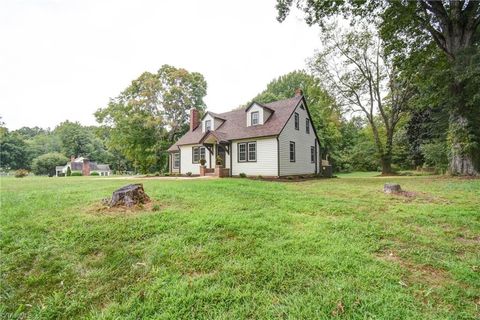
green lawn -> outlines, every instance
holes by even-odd
[[[450,179],[432,176],[383,178],[366,175],[344,175],[336,179],[285,183],[237,179],[168,181],[157,179],[119,180],[92,177],[1,179],[1,271],[0,318],[65,319],[76,317],[95,319],[135,319],[148,318],[171,319],[256,319],[263,318],[314,319],[334,317],[352,319],[479,319],[480,312],[480,180]],[[146,192],[161,206],[160,211],[103,214],[95,211],[101,198],[109,196],[115,188],[137,181],[144,183]],[[405,190],[416,192],[414,197],[384,195],[381,190],[384,182],[399,182]]]

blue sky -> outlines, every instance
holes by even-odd
[[[108,103],[109,98],[115,96],[144,71],[154,72],[164,63],[202,73],[208,82],[208,94],[205,100],[209,109],[218,112],[227,111],[247,101],[263,89],[271,79],[296,69],[305,68],[305,62],[320,46],[318,27],[307,27],[300,12],[293,12],[284,23],[276,22],[275,0],[216,1],[92,0],[21,0],[15,1],[1,0],[0,6],[0,114],[9,129],[15,129],[24,126],[54,127],[63,120],[79,121],[84,124],[96,124],[92,112]]]

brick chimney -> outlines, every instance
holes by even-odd
[[[85,158],[83,159],[82,174],[84,176],[89,176],[90,174],[90,164],[89,159]]]
[[[295,97],[302,96],[303,94],[303,93],[302,89],[298,88],[295,90]]]
[[[193,131],[199,124],[200,119],[199,118],[199,113],[197,109],[195,108],[191,108],[190,111],[190,131]]]

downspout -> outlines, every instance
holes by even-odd
[[[280,177],[280,153],[279,142],[279,138],[278,134],[276,138],[277,142],[277,176]]]
[[[233,151],[232,147],[232,143],[230,143],[229,147],[230,151],[229,149],[230,153],[229,151],[230,165],[230,177],[234,176],[233,175],[232,160],[232,153],[233,153],[232,149]]]

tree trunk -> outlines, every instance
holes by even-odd
[[[382,171],[382,175],[388,175],[392,174],[391,159],[391,157],[387,155],[383,155],[381,158]]]
[[[469,125],[467,117],[461,115],[457,115],[452,112],[450,119],[449,131],[450,149],[451,152],[450,157],[450,173],[453,175],[464,175],[476,176],[480,175],[479,167],[480,149],[473,147],[468,147],[471,145],[475,145],[470,134]]]

